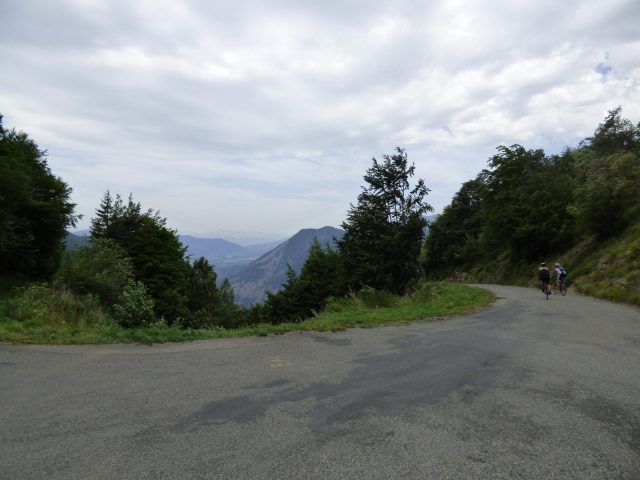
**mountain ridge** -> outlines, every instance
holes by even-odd
[[[250,263],[238,272],[230,276],[229,280],[234,291],[236,303],[246,306],[262,301],[266,296],[266,291],[278,291],[287,280],[286,275],[289,264],[298,274],[308,255],[309,250],[316,238],[323,246],[328,245],[335,248],[335,240],[340,238],[344,235],[344,231],[330,226],[326,226],[318,229],[306,228],[301,230],[287,240]]]

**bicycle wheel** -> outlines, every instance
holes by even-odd
[[[550,293],[550,288],[547,286],[544,293],[545,293],[546,298],[547,302],[549,300],[549,296],[551,292]]]
[[[566,284],[562,281],[560,287],[560,292],[562,296],[565,296],[567,293],[567,289]]]

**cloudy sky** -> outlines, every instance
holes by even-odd
[[[86,227],[105,190],[133,196],[147,208],[158,209],[180,233],[233,237],[287,236],[304,227],[339,226],[358,193],[370,161],[403,146],[430,189],[429,201],[439,212],[463,182],[475,176],[498,145],[515,143],[556,153],[590,135],[609,110],[621,104],[625,118],[640,121],[640,5],[637,0],[436,1],[344,0],[309,1],[85,0],[0,0],[0,110],[6,126],[25,131],[47,152],[51,169],[69,183]]]

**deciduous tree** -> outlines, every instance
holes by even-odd
[[[3,273],[22,275],[33,278],[45,278],[54,273],[59,264],[67,227],[75,225],[77,218],[74,214],[75,204],[70,201],[71,188],[60,178],[52,173],[46,161],[46,153],[25,133],[5,129],[2,125],[2,116],[0,116],[0,268]]]

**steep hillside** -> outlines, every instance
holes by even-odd
[[[292,237],[275,248],[252,262],[236,274],[229,278],[234,291],[236,303],[243,305],[250,305],[262,301],[265,297],[265,291],[278,291],[286,280],[287,265],[291,265],[295,271],[299,272],[307,257],[309,249],[316,238],[323,244],[328,244],[333,246],[334,238],[341,238],[344,233],[342,230],[331,227],[325,227],[318,229],[303,229]]]
[[[600,244],[589,241],[580,244],[565,254],[574,271],[575,280],[574,285],[578,291],[601,298],[632,303],[640,306],[640,221],[628,229],[621,235]]]
[[[640,306],[640,220],[616,236],[601,243],[594,237],[587,237],[568,250],[551,254],[539,260],[551,265],[559,261],[568,271],[567,283],[572,290],[599,298],[636,304]],[[506,252],[492,260],[480,260],[472,266],[460,267],[431,273],[430,278],[446,278],[450,280],[470,282],[508,284],[535,287],[537,283],[537,270],[538,262],[515,262],[511,260]]]
[[[280,245],[285,240],[278,240],[280,241],[275,241],[264,243],[257,244],[253,245],[248,245],[244,247],[248,254],[257,257],[262,255],[270,251]]]

